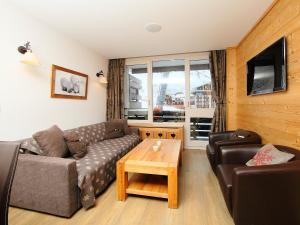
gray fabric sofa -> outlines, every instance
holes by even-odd
[[[70,217],[82,206],[87,209],[94,206],[96,196],[102,193],[116,177],[116,162],[123,156],[139,143],[139,139],[138,130],[133,128],[126,129],[126,134],[122,137],[111,139],[105,139],[105,128],[104,123],[97,124],[79,127],[65,132],[74,131],[80,135],[80,140],[84,141],[88,143],[88,152],[83,158],[76,160],[70,157],[66,158],[49,157],[31,154],[20,154],[19,157],[12,189],[10,203],[13,206],[51,214],[64,217]]]

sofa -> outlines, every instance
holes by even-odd
[[[27,152],[19,155],[15,176],[13,183],[10,204],[12,206],[38,211],[64,217],[70,217],[82,206],[87,209],[95,205],[95,198],[105,190],[116,177],[116,162],[139,143],[139,138],[138,129],[134,128],[127,128],[125,133],[122,137],[107,139],[106,130],[107,124],[101,123],[80,127],[70,130],[63,131],[66,132],[74,132],[78,134],[81,141],[87,143],[87,154],[82,158],[76,160],[71,157],[63,158],[43,156]],[[19,142],[29,141],[28,139]]]
[[[217,165],[220,163],[220,159],[219,155],[220,149],[223,146],[243,145],[246,144],[260,144],[261,142],[261,137],[256,133],[251,131],[240,129],[233,131],[217,132],[209,134],[209,142],[207,146],[206,147],[206,151],[209,162],[214,172],[216,172]]]
[[[244,164],[253,157],[263,145],[255,145],[224,146],[220,148],[220,163],[217,167],[216,171],[218,180],[228,209],[231,214],[236,225],[300,225],[300,151],[289,147],[276,145],[274,146],[281,151],[291,153],[295,155],[293,159],[286,163],[273,165],[257,166],[253,166],[249,167]]]

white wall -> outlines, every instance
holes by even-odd
[[[15,8],[4,3],[0,3],[0,26],[1,32],[0,39],[1,43],[0,60],[0,140],[14,140],[31,136],[36,131],[47,128],[54,124],[56,124],[63,129],[67,129],[89,124],[100,122],[105,120],[106,107],[106,87],[98,83],[95,75],[101,68],[106,76],[108,60],[91,50],[84,47],[77,42],[65,36],[54,29]],[[89,75],[88,100],[83,100],[53,99],[50,95],[51,65],[54,64],[78,71]],[[23,64],[19,62],[21,54],[17,53],[17,47],[24,44],[27,40],[31,41],[33,51],[37,56],[42,66],[36,67]]]

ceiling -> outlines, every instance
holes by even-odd
[[[48,24],[106,57],[111,58],[133,57],[179,53],[204,51],[216,49],[223,49],[231,46],[235,46],[252,27],[258,19],[271,4],[273,0],[25,0],[7,0],[36,18]],[[162,26],[162,30],[158,33],[149,33],[144,28],[146,24],[154,21]]]

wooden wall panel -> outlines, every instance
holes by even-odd
[[[235,120],[237,127],[255,131],[261,135],[264,143],[282,144],[300,149],[300,0],[277,0],[270,10],[241,42],[237,47],[236,52],[236,72],[235,76],[236,88],[236,96],[231,95],[234,91],[228,87],[228,102],[236,102],[235,106],[233,106],[233,110],[237,110],[235,116],[230,108],[228,113],[230,123]],[[288,60],[288,90],[285,92],[256,96],[246,96],[246,62],[267,47],[283,36],[287,36]],[[229,75],[228,82],[234,79]],[[229,71],[234,69],[229,68]]]
[[[236,119],[237,107],[236,101],[237,93],[236,72],[236,48],[229,48],[226,50],[227,66],[227,73],[226,88],[226,92],[227,98],[226,96],[227,117],[227,124],[226,129],[229,130],[233,130],[237,128],[237,123]]]

